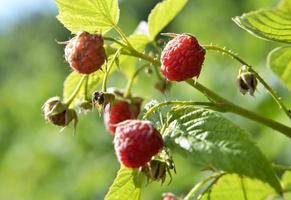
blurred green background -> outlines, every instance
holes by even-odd
[[[0,41],[0,200],[84,200],[103,199],[119,168],[119,164],[114,153],[112,142],[112,136],[105,132],[102,119],[96,111],[81,116],[76,136],[73,136],[73,127],[68,128],[60,133],[60,129],[45,122],[41,112],[41,105],[51,96],[62,96],[62,85],[65,78],[71,71],[63,58],[63,45],[59,45],[56,41],[64,41],[73,36],[54,18],[57,13],[54,2],[51,0],[46,2],[37,12],[22,11],[26,15],[20,15],[17,10],[11,10],[10,16],[15,16],[14,20],[6,20],[5,16],[1,18]],[[232,49],[254,66],[273,85],[289,107],[291,107],[291,98],[290,91],[283,87],[277,79],[266,66],[266,57],[268,52],[281,44],[261,40],[252,36],[239,28],[231,21],[232,17],[251,10],[275,5],[277,0],[189,0],[188,4],[178,16],[167,28],[166,32],[188,32],[194,34],[202,44],[214,43]],[[261,114],[290,125],[290,123],[261,86],[255,97],[241,96],[235,85],[236,76],[240,65],[227,57],[209,51],[200,79],[201,82],[239,104]],[[291,140],[268,128],[233,115],[225,115],[249,131],[269,160],[277,163],[291,165]],[[184,195],[202,175],[191,162],[191,158],[174,154],[177,167],[177,174],[173,176],[173,182],[169,185],[151,184],[146,186],[142,195],[142,199],[161,199],[161,194],[168,191]],[[147,83],[151,82],[153,86],[155,82],[155,76],[142,75],[135,84],[133,89],[135,93],[146,97],[146,102],[154,98],[159,100],[172,99],[195,100],[204,99],[201,95],[183,83],[175,84],[171,91],[162,95]],[[146,20],[149,12],[158,1],[150,0],[145,1],[127,0],[120,0],[121,15],[120,26],[128,35],[132,32],[141,20]],[[120,88],[126,84],[125,76],[118,70],[110,79],[110,86],[116,85]],[[21,1],[14,3],[21,7]],[[38,4],[43,1],[33,0]],[[5,10],[5,4],[0,8]],[[49,5],[49,10],[43,7]]]

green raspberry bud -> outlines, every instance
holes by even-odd
[[[249,71],[246,66],[242,66],[242,68],[240,70],[239,74],[237,78],[237,83],[239,87],[241,93],[244,95],[247,93],[248,93],[252,96],[253,96],[256,89],[258,83],[256,77],[254,73]]]
[[[173,170],[176,174],[176,171],[174,163],[169,153],[166,149],[163,149],[159,154],[146,165],[141,168],[141,171],[147,176],[148,180],[158,181],[164,182],[167,176],[168,174],[170,178],[170,183],[172,179],[171,170]]]
[[[104,92],[100,92],[96,91],[92,94],[92,102],[94,106],[97,110],[101,112],[102,111],[103,111],[106,105],[113,102],[115,99],[115,95],[111,93]]]
[[[148,177],[148,179],[156,181],[160,181],[161,180],[163,184],[166,178],[167,170],[167,164],[165,162],[157,160],[151,160],[150,163],[142,168],[142,172]]]
[[[42,108],[46,120],[55,125],[65,127],[72,121],[74,120],[76,124],[77,120],[77,113],[72,109],[68,109],[66,105],[63,103],[62,102],[59,97],[52,97],[45,102]]]

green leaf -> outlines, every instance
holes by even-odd
[[[281,0],[281,1],[278,6],[278,10],[279,9],[285,12],[291,13],[291,0]]]
[[[105,200],[133,200],[140,200],[142,182],[141,177],[140,179],[141,174],[138,174],[137,170],[129,169],[130,168],[121,167],[114,181],[109,190],[109,191],[105,197]]]
[[[267,9],[255,11],[245,14],[239,17],[236,17],[233,19],[236,24],[250,33],[260,38],[281,42],[286,43],[291,43],[291,13],[286,12],[279,8],[274,9]]]
[[[76,33],[80,31],[86,31],[90,33],[102,32],[103,34],[108,31],[114,26],[118,23],[119,17],[119,13],[118,0],[73,0],[75,1],[67,0],[55,0],[59,10],[59,14],[57,17],[64,25],[68,29],[73,33]]]
[[[239,127],[215,112],[203,109],[197,109],[192,106],[186,106],[184,107],[177,107],[171,110],[168,115],[168,126],[165,131],[165,141],[168,143],[172,143],[191,154],[194,159],[193,160],[204,167],[209,167],[231,173],[235,173],[262,180],[262,181],[267,182],[279,192],[281,191],[281,186],[271,166],[259,149],[249,138],[248,134]]]
[[[270,53],[268,56],[268,65],[271,69],[280,79],[290,90],[291,88],[291,47],[279,47],[281,48],[277,48],[270,52]]]
[[[286,200],[291,199],[291,171],[286,171],[283,176],[282,178],[282,182],[284,191],[288,191],[285,193],[284,194],[284,199]]]
[[[224,175],[214,184],[210,190],[201,197],[201,200],[224,200],[228,199],[243,200],[262,200],[267,199],[275,194],[275,192],[269,185],[257,180],[252,179],[244,177],[241,177],[237,175]]]
[[[168,107],[164,107],[162,108],[157,110],[153,112],[147,120],[151,121],[155,128],[159,130],[162,129],[163,123],[166,120],[163,114],[170,110],[166,108]],[[150,109],[160,103],[156,100],[152,100],[145,104],[144,108],[142,112],[142,116],[144,116]]]
[[[84,83],[79,91],[76,96],[74,100],[70,105],[71,108],[75,107],[78,103],[78,101],[84,100],[87,99],[87,100],[91,98],[92,94],[97,88],[97,87],[101,82],[103,74],[102,72],[98,70],[94,73],[88,75],[88,81]],[[73,71],[66,79],[64,83],[63,96],[63,101],[67,101],[73,93],[76,87],[81,79],[83,75]]]
[[[180,12],[187,2],[187,0],[165,0],[157,4],[151,12],[148,18],[149,31],[149,35],[152,41],[154,39],[158,33],[170,23],[176,15]]]
[[[282,179],[282,181],[284,189],[288,189],[291,190],[291,171],[286,171],[283,176]]]

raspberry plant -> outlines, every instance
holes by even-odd
[[[155,6],[148,17],[145,31],[136,31],[128,37],[118,25],[119,17],[118,0],[78,0],[72,2],[68,0],[56,0],[59,11],[58,19],[74,36],[70,41],[66,42],[65,57],[73,71],[65,80],[63,98],[53,97],[46,102],[43,108],[46,120],[56,125],[66,127],[73,121],[76,127],[80,113],[96,110],[105,117],[105,125],[114,138],[115,150],[122,167],[104,199],[108,200],[119,199],[135,200],[141,198],[141,192],[146,182],[159,181],[163,183],[168,179],[175,185],[175,180],[172,174],[176,172],[171,152],[178,150],[194,158],[198,166],[209,174],[199,182],[185,195],[168,193],[163,195],[164,199],[280,199],[287,198],[291,180],[290,167],[269,162],[244,129],[223,116],[227,112],[246,118],[274,130],[279,134],[284,134],[287,139],[291,138],[291,124],[284,124],[246,109],[226,99],[198,81],[198,75],[203,76],[203,63],[206,55],[211,51],[226,55],[239,63],[240,69],[237,78],[237,89],[244,95],[256,95],[256,88],[259,83],[268,91],[274,101],[290,121],[291,113],[269,83],[248,63],[230,50],[216,45],[202,45],[197,38],[189,33],[163,33],[159,35],[187,3],[187,0],[164,0]],[[239,26],[258,37],[290,44],[291,0],[283,0],[274,8],[252,12],[233,19]],[[134,80],[145,70],[155,73],[158,81],[156,88],[163,92],[167,92],[172,84],[183,82],[204,95],[207,100],[202,102],[192,101],[169,101],[159,102],[155,100],[144,102],[144,97],[136,97],[131,92]],[[278,48],[271,52],[268,58],[268,62],[271,68],[287,87],[291,89],[290,46]],[[118,69],[125,73],[128,79],[127,88],[108,89],[107,82],[112,72]],[[109,30],[119,35],[115,37],[108,35]],[[167,44],[160,46],[160,38]]]

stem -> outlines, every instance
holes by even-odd
[[[165,106],[175,105],[186,106],[195,106],[197,105],[202,106],[206,106],[211,107],[215,106],[215,104],[208,102],[197,102],[181,101],[166,101],[168,102],[163,102],[155,105],[152,107],[145,113],[143,118],[145,119],[149,118],[150,114],[151,115],[158,109]]]
[[[134,50],[130,52],[132,53],[128,55],[143,59],[144,60],[145,60],[153,64],[154,65],[153,67],[158,78],[158,79],[163,80],[165,79],[161,76],[161,75],[158,69],[156,69],[158,68],[156,67],[161,65],[160,61],[146,54],[138,52],[139,51]]]
[[[121,42],[116,39],[111,37],[103,36],[104,41],[105,40],[112,41],[116,43],[125,48],[127,48],[127,46]]]
[[[255,113],[240,107],[236,106],[234,104],[228,105],[227,111],[240,115],[244,117],[260,123],[265,125],[266,126],[267,126],[282,133],[288,137],[291,138],[291,128],[282,124],[271,119],[269,119]]]
[[[281,100],[281,99],[276,93],[265,81],[258,73],[251,68],[250,71],[254,73],[257,78],[270,94],[272,97],[276,102],[279,106],[280,110],[281,108],[289,118],[290,120],[291,118],[291,113],[283,103]]]
[[[194,81],[190,79],[186,81],[187,83],[202,93],[206,96],[215,101],[218,107],[222,108],[223,110],[227,112],[231,112],[239,115],[252,120],[258,122],[267,126],[282,133],[288,137],[291,138],[291,128],[273,120],[269,119],[250,111],[236,105],[232,103],[215,93],[210,90],[199,83]]]
[[[212,50],[224,53],[229,56],[236,60],[242,64],[247,66],[249,67],[251,66],[242,59],[234,53],[224,48],[218,47],[220,46],[212,45],[203,45],[203,47],[207,50]]]
[[[283,189],[283,193],[287,193],[291,192],[291,188],[285,188],[287,189]]]
[[[79,82],[78,83],[75,89],[71,95],[66,102],[63,103],[68,107],[69,107],[69,106],[73,101],[75,97],[76,97],[78,93],[81,88],[81,87],[83,83],[85,79],[86,81],[86,77],[88,77],[88,75],[83,75]]]
[[[84,82],[85,82],[84,85],[85,83],[84,92],[84,100],[88,100],[88,95],[87,97],[88,91],[88,76],[86,76]]]
[[[161,65],[160,61],[146,54],[139,52],[135,50],[130,49],[130,50],[127,48],[125,48],[120,51],[120,52],[122,55],[126,55],[131,56],[142,59],[149,62],[150,63],[152,63],[154,65],[159,66]],[[106,47],[111,51],[117,51],[117,49],[111,46]]]
[[[130,52],[125,51],[121,51],[121,54],[131,56],[142,59],[149,62],[154,65],[154,67],[153,65],[156,74],[158,78],[158,79],[162,80],[164,79],[161,75],[158,69],[156,68],[161,65],[160,61],[155,58],[152,57],[146,54],[139,52],[134,49],[131,49]]]
[[[164,80],[164,79],[161,74],[159,70],[158,69],[157,65],[153,65],[153,67],[158,79],[160,80]]]
[[[144,60],[148,61],[153,64],[159,66],[161,65],[160,61],[146,54],[139,52],[135,50],[133,50],[130,55],[135,57],[140,58]]]
[[[133,75],[129,80],[124,94],[124,98],[127,98],[129,96],[131,88],[132,88],[132,83],[133,85],[134,80],[140,72],[148,66],[148,64],[146,64],[142,65],[139,69],[137,69]]]
[[[191,199],[199,190],[202,186],[203,186],[208,182],[213,179],[216,179],[214,180],[218,179],[226,173],[217,173],[219,174],[215,174],[208,177],[204,179],[195,185],[190,191],[184,198],[183,200],[191,200]]]
[[[106,69],[102,85],[102,91],[105,92],[106,92],[107,88],[107,84],[108,76],[114,64],[115,59],[116,59],[119,54],[121,50],[121,48],[117,50],[114,55],[111,61],[111,63],[110,63],[108,68],[106,68]]]
[[[247,200],[248,200],[246,189],[243,178],[241,177],[240,176],[240,181],[243,194],[244,199]]]
[[[291,166],[286,166],[278,164],[273,163],[272,166],[274,169],[285,171],[291,171]]]
[[[224,48],[219,47],[214,45],[204,45],[203,47],[207,50],[212,50],[224,53],[229,56],[236,60],[242,64],[247,66],[248,67],[250,71],[254,73],[256,77],[259,81],[265,88],[270,94],[274,100],[279,106],[279,108],[283,110],[287,116],[291,119],[291,114],[287,108],[283,103],[280,98],[270,86],[253,68],[252,66],[247,63],[242,59],[234,53]]]
[[[121,37],[126,43],[130,49],[134,50],[133,46],[131,45],[126,36],[120,28],[119,26],[115,25],[113,26],[115,27],[113,27]]]

